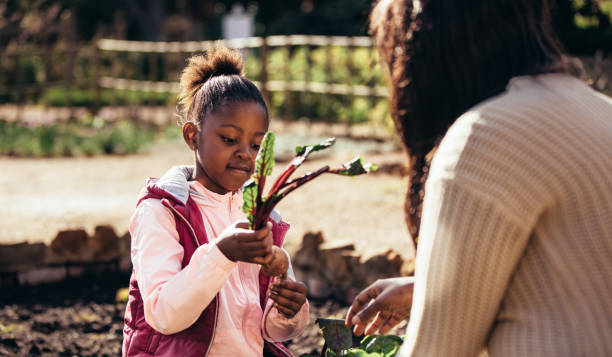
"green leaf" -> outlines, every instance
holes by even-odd
[[[302,164],[311,153],[329,148],[334,144],[336,140],[334,137],[330,137],[323,142],[315,145],[307,146],[300,146],[296,147],[296,156],[292,162],[296,167]]]
[[[334,350],[331,349],[329,349],[325,351],[325,357],[336,357],[338,356],[338,352],[337,354]]]
[[[385,357],[385,356],[379,353],[369,353],[359,348],[351,348],[343,355],[346,357]]]
[[[260,150],[257,157],[256,162],[255,175],[256,179],[265,176],[271,175],[274,165],[274,144],[275,138],[274,133],[269,131],[266,134],[263,139]]]
[[[374,335],[372,336],[368,336],[363,339],[360,344],[360,347],[364,350],[369,353],[379,353],[385,357],[390,357],[395,355],[403,342],[402,338],[398,336],[392,335]]]
[[[352,333],[351,328],[346,325],[343,319],[332,319],[318,318],[316,321],[320,328],[328,348],[332,349],[336,352],[338,352],[349,349],[352,344]]]
[[[352,160],[346,163],[339,169],[332,170],[329,172],[343,175],[350,176],[354,176],[376,171],[379,167],[377,165],[370,163],[363,163],[362,157],[357,157]]]
[[[251,180],[246,183],[243,189],[243,204],[242,209],[250,223],[251,227],[253,226],[254,222],[254,217],[256,206],[256,202],[258,190],[258,185],[255,180]]]

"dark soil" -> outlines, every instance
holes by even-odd
[[[121,352],[123,319],[125,304],[115,302],[116,291],[126,286],[129,277],[117,273],[113,276],[91,276],[43,286],[5,288],[0,290],[0,356],[119,356]],[[311,312],[310,321],[306,330],[301,336],[288,343],[289,349],[297,356],[319,350],[322,343],[318,328],[314,322],[317,317],[344,316],[346,307],[332,301],[320,302],[311,300]]]

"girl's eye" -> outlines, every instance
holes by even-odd
[[[236,141],[236,139],[230,138],[225,136],[221,136],[222,141],[226,143],[235,143]]]

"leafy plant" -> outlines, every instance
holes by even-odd
[[[91,156],[99,154],[116,154],[121,155],[135,153],[154,141],[161,135],[157,127],[150,125],[143,125],[127,120],[110,123],[99,120],[93,120],[89,122],[85,119],[77,121],[60,122],[47,125],[30,126],[17,122],[11,122],[0,119],[0,155],[23,157]]]
[[[319,355],[311,354],[301,355],[301,357],[393,357],[398,351],[403,341],[401,337],[394,335],[373,335],[364,337],[359,343],[354,344],[355,337],[352,333],[351,328],[346,325],[343,319],[332,319],[320,318],[315,321],[320,327],[325,343]]]
[[[296,147],[296,155],[286,168],[277,178],[266,196],[263,195],[266,179],[272,172],[274,164],[274,156],[273,147],[275,138],[273,132],[268,132],[264,138],[256,163],[255,172],[251,181],[245,186],[243,210],[246,214],[253,229],[259,229],[263,227],[274,207],[285,197],[290,193],[301,186],[324,173],[329,173],[347,176],[355,176],[377,170],[377,166],[372,164],[364,164],[361,157],[357,157],[338,168],[332,169],[326,165],[315,171],[306,174],[296,179],[290,179],[291,176],[302,163],[314,152],[326,149],[335,144],[335,138],[329,138],[325,141],[316,145]]]
[[[266,196],[263,195],[267,176],[271,175],[274,165],[274,143],[275,137],[272,132],[268,132],[263,139],[260,151],[256,161],[255,171],[252,179],[245,187],[243,197],[243,210],[246,214],[252,229],[259,229],[263,228],[275,206],[285,197],[296,189],[324,173],[329,173],[347,176],[354,176],[364,174],[377,169],[376,165],[363,163],[362,158],[358,157],[338,168],[332,169],[326,165],[315,171],[306,174],[296,179],[290,179],[292,175],[301,164],[314,152],[323,150],[335,144],[335,138],[329,138],[322,143],[316,145],[296,147],[296,156],[287,167],[277,178]],[[274,258],[270,264],[262,266],[263,272],[270,276],[281,276],[285,274],[288,267],[288,259],[280,249],[274,248]]]

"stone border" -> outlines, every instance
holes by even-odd
[[[41,243],[23,243],[8,245],[0,245],[0,288],[15,286],[26,286],[56,282],[72,278],[84,276],[89,273],[103,274],[114,272],[130,273],[131,269],[130,246],[130,236],[128,232],[119,238],[111,226],[97,226],[92,236],[82,229],[60,231],[49,245]],[[308,232],[303,236],[301,246],[292,258],[293,268],[297,279],[304,282],[308,286],[309,298],[318,300],[333,299],[349,305],[359,291],[380,278],[409,275],[413,273],[413,260],[407,260],[394,250],[389,249],[381,253],[360,256],[352,242],[332,241],[326,242],[321,232]]]
[[[79,229],[60,231],[49,245],[41,243],[22,243],[7,245],[0,245],[0,287],[19,285],[33,285],[56,282],[70,278],[82,276],[89,272],[103,273],[107,271],[118,271],[127,272],[131,271],[130,248],[130,237],[128,232],[119,238],[111,226],[96,226],[94,233],[91,237],[85,230]]]

